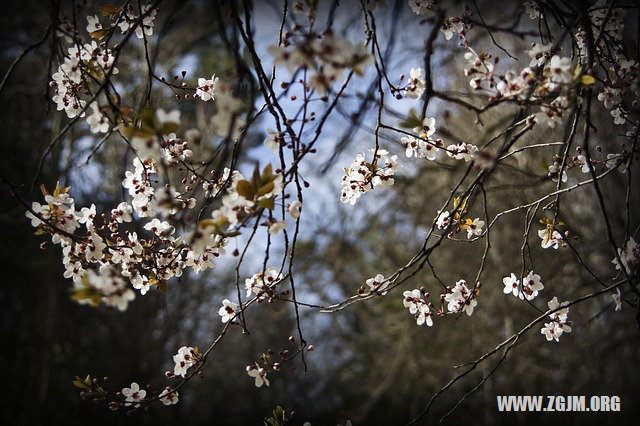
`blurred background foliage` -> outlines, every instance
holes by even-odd
[[[109,376],[114,390],[133,382],[162,385],[173,354],[182,345],[208,346],[220,330],[217,306],[233,287],[231,262],[205,274],[182,276],[164,295],[156,291],[136,299],[125,313],[73,304],[57,248],[47,246],[42,251],[21,207],[3,185],[0,191],[2,282],[0,289],[2,390],[0,417],[3,425],[76,424],[258,424],[278,405],[296,413],[291,423],[336,424],[350,419],[356,424],[403,424],[421,410],[430,396],[458,372],[452,366],[472,361],[524,326],[537,314],[532,307],[502,294],[502,277],[520,270],[525,211],[503,217],[492,233],[480,298],[473,316],[438,318],[433,328],[419,327],[407,312],[397,291],[330,315],[303,309],[303,332],[316,349],[308,355],[309,371],[304,375],[300,362],[270,376],[272,387],[256,389],[243,369],[269,348],[277,352],[291,347],[286,338],[295,331],[291,304],[267,304],[246,314],[250,337],[234,329],[216,351],[202,378],[181,389],[181,403],[129,416],[81,401],[71,382],[75,375]],[[371,145],[371,114],[365,113],[361,125],[354,124],[348,116],[360,102],[352,100],[341,107],[344,114],[332,123],[334,136],[319,147],[318,158],[329,158],[343,129],[353,127],[348,146],[323,175],[320,161],[306,166],[305,177],[313,184],[328,187],[331,195],[320,199],[321,207],[307,211],[296,266],[303,300],[326,305],[354,293],[367,277],[390,272],[405,262],[421,245],[432,218],[464,171],[464,165],[414,161],[385,193],[360,200],[356,209],[338,203],[339,168],[355,153]],[[500,369],[444,423],[526,424],[542,419],[551,423],[584,424],[587,417],[497,413],[495,395],[620,395],[623,413],[597,419],[606,425],[638,416],[639,334],[631,308],[615,313],[609,296],[570,309],[575,328],[558,343],[547,343],[536,328],[524,336]],[[19,186],[20,195],[29,202],[40,196],[29,188],[46,145],[68,121],[52,107],[48,90],[50,46],[49,41],[26,57],[0,97],[0,167],[3,177]],[[161,75],[172,75],[189,63],[188,79],[216,74],[223,80],[237,82],[244,100],[251,84],[246,75],[239,82],[234,57],[218,37],[222,24],[231,40],[236,39],[224,10],[204,1],[166,2],[157,20],[153,56]],[[79,205],[96,204],[101,212],[122,201],[121,179],[132,158],[125,144],[111,138],[86,162],[97,141],[80,125],[54,146],[38,181],[51,188],[59,180],[70,187]],[[488,216],[532,200],[542,190],[551,191],[555,184],[545,176],[555,152],[550,149],[514,158],[485,185]],[[0,18],[0,70],[3,76],[12,61],[26,46],[41,38],[57,8],[68,15],[71,3],[53,4],[27,0],[5,3]],[[563,196],[564,216],[559,217],[581,238],[575,247],[598,276],[611,276],[610,252],[594,197],[588,189]],[[536,271],[542,275],[545,286],[540,302],[556,296],[565,301],[598,289],[569,250],[542,251],[534,224],[530,237]],[[476,123],[475,113],[435,102],[428,111],[437,118],[439,132],[473,143],[488,139],[509,123],[515,110],[503,109],[483,115],[483,125]],[[432,260],[433,270],[443,282],[452,286],[461,277],[473,282],[484,248],[484,241],[446,243]],[[399,19],[415,22],[395,36],[391,75],[408,72],[405,58],[423,55],[406,40],[427,35],[430,22],[420,22],[404,5]],[[130,105],[138,105],[144,70],[143,49],[129,47],[118,64]],[[216,140],[207,124],[214,105],[181,101],[183,127],[198,127],[204,135],[195,155],[210,153]],[[468,82],[462,74],[462,55],[442,54],[435,65],[436,84],[456,93],[469,93]],[[615,229],[625,229],[624,200],[627,175],[616,174],[602,182]],[[484,364],[439,399],[430,423],[446,412],[492,368],[492,362]],[[490,1],[477,1],[487,22],[510,23],[521,11],[517,1],[503,8]],[[279,2],[257,2],[256,26],[271,28],[270,43],[276,42]],[[615,150],[617,131],[603,108],[596,118],[597,143]],[[537,126],[517,146],[562,138],[563,131]],[[424,286],[436,295],[439,284],[427,267],[402,290]],[[338,31],[361,31],[356,5],[340,5],[347,10]],[[497,33],[501,46],[521,53],[531,41]],[[176,100],[155,85],[156,107],[175,108]],[[242,149],[254,156],[252,149],[262,144],[265,132],[256,129]],[[627,39],[630,51],[636,51],[635,16],[630,16]],[[472,38],[481,47],[498,51],[479,28]],[[485,220],[483,199],[471,199],[472,211]],[[402,153],[397,136],[384,134],[389,149]],[[439,36],[435,49],[450,53],[457,48]],[[379,14],[380,28],[390,26],[391,10]],[[362,96],[369,82],[358,79],[355,90]],[[97,6],[75,2],[84,15]],[[639,194],[631,193],[632,205],[637,212]],[[534,29],[522,16],[521,28]],[[638,225],[638,216],[632,216],[631,229]],[[251,254],[261,256],[260,247]]]

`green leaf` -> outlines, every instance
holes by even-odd
[[[158,127],[158,123],[154,113],[150,106],[146,104],[139,113],[138,117],[141,122],[141,129],[149,131],[153,134]]]
[[[260,187],[262,182],[258,163],[256,163],[253,174],[251,179],[251,183],[253,187],[254,188],[258,188]]]
[[[267,199],[261,199],[259,203],[260,207],[265,208],[271,210],[273,210],[275,207],[273,198],[269,198]]]
[[[179,123],[170,122],[166,122],[165,124],[164,122],[162,129],[161,128],[161,133],[165,135],[172,133],[176,133],[179,129],[180,127]]]
[[[253,200],[253,199],[255,195],[255,191],[251,183],[246,180],[240,180],[237,184],[236,191],[237,189],[238,194],[244,197],[249,200]]]
[[[147,138],[155,136],[152,131],[137,128],[133,126],[128,126],[123,123],[121,123],[117,128],[124,137],[130,138],[134,137],[143,138]]]
[[[91,32],[90,35],[93,39],[97,39],[99,40],[105,37],[111,29],[112,28],[104,28],[99,30]]]
[[[255,195],[259,197],[265,195],[273,191],[274,187],[274,182],[272,181],[268,183],[259,188],[259,189]]]
[[[400,126],[404,128],[410,128],[412,129],[416,127],[422,126],[422,122],[420,118],[418,116],[414,108],[411,108],[411,109],[407,118],[399,123]]]
[[[580,80],[583,85],[587,86],[591,85],[595,83],[595,80],[593,76],[589,75],[583,75]]]
[[[101,14],[105,16],[115,17],[120,11],[121,10],[123,5],[116,6],[107,4],[101,6],[100,9]]]
[[[89,387],[85,384],[84,380],[77,376],[75,376],[75,377],[72,383],[73,383],[74,386],[81,389],[88,389]]]
[[[272,164],[270,163],[268,163],[263,170],[262,175],[262,179],[269,179],[273,177]]]

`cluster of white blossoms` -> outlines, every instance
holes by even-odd
[[[401,137],[401,142],[405,150],[405,154],[408,158],[412,157],[419,158],[426,158],[432,161],[439,159],[442,152],[446,152],[447,156],[456,160],[463,160],[467,162],[471,161],[477,157],[478,151],[476,146],[463,141],[448,145],[445,149],[443,139],[432,137],[436,130],[434,118],[427,117],[422,120],[421,124],[412,129],[417,137],[409,135]]]
[[[548,302],[549,311],[559,309],[548,316],[552,320],[544,325],[540,332],[545,336],[548,341],[554,340],[558,342],[560,337],[563,333],[567,333],[571,332],[571,321],[567,320],[569,308],[565,307],[569,302],[566,301],[559,304],[557,297],[555,297]]]
[[[580,86],[590,86],[597,83],[593,76],[584,74],[581,66],[573,64],[571,58],[557,55],[552,52],[553,44],[534,44],[527,53],[531,59],[528,66],[519,71],[510,69],[502,74],[495,69],[496,62],[490,53],[475,50],[467,43],[465,21],[462,17],[452,17],[444,20],[441,30],[447,40],[451,39],[454,32],[459,33],[466,51],[464,55],[466,62],[463,73],[470,78],[470,86],[476,90],[482,90],[490,93],[490,101],[503,98],[511,98],[539,105],[540,110],[535,116],[536,121],[544,123],[551,127],[561,124],[565,116],[566,109],[576,101],[577,93]],[[601,37],[596,52],[601,61],[611,63],[610,72],[604,77],[603,86],[597,96],[611,112],[615,124],[625,124],[630,110],[623,104],[624,96],[633,91],[640,67],[632,60],[627,59],[618,44],[606,44],[607,37]],[[593,7],[589,13],[593,34],[598,34],[606,18],[605,29],[611,38],[619,41],[622,37],[624,9],[614,8],[610,16],[606,15],[607,7]],[[581,57],[586,58],[586,33],[581,30],[575,35]],[[539,6],[527,1],[525,7],[532,18],[540,15]],[[596,4],[602,6],[605,4],[601,1]]]
[[[281,194],[283,190],[283,177],[281,173],[275,174],[272,173],[270,163],[263,171],[262,176],[256,171],[251,180],[253,183],[257,178],[263,185],[259,188],[254,188],[250,187],[251,183],[239,172],[235,171],[231,176],[227,194],[222,197],[222,205],[211,213],[214,222],[218,227],[222,224],[226,224],[232,229],[249,217],[268,205],[272,208],[274,198]],[[225,171],[223,178],[228,180],[229,172]]]
[[[126,10],[125,10],[117,24],[123,35],[133,28],[135,28],[135,33],[138,39],[142,39],[146,36],[150,36],[153,35],[153,28],[154,22],[157,12],[157,8],[153,8],[152,1],[148,0],[141,4],[142,19],[141,21],[139,16],[135,13],[134,8],[131,4],[127,4]]]
[[[533,101],[540,105],[540,110],[535,116],[536,121],[545,123],[552,128],[557,124],[561,124],[565,115],[565,111],[575,99],[577,86],[581,84],[589,85],[593,82],[585,76],[581,80],[578,68],[574,67],[570,58],[556,55],[551,56],[550,45],[535,45],[527,52],[531,58],[530,65],[519,72],[509,70],[499,78],[493,98],[515,98],[519,100]],[[538,75],[537,68],[543,67],[542,72]]]
[[[134,292],[127,288],[126,282],[114,267],[106,262],[102,262],[108,244],[99,234],[94,222],[96,211],[95,204],[88,208],[82,208],[80,212],[76,211],[73,197],[68,196],[68,188],[60,188],[59,183],[52,195],[42,188],[46,204],[42,205],[36,202],[32,203],[31,211],[26,212],[27,217],[31,219],[31,224],[38,229],[40,233],[44,233],[47,228],[54,227],[61,232],[52,234],[52,242],[61,246],[63,255],[64,274],[65,278],[72,278],[74,283],[74,300],[82,304],[90,304],[96,306],[101,303],[123,311],[135,297]],[[76,240],[71,237],[82,224],[86,225],[86,233],[84,238]],[[88,263],[97,265],[96,270],[87,268]]]
[[[245,279],[246,298],[255,294],[257,298],[258,302],[268,299],[272,299],[275,294],[275,286],[282,280],[283,276],[273,267],[269,267],[263,273],[262,271],[258,272],[251,277]]]
[[[472,239],[473,237],[482,235],[485,222],[479,218],[472,219],[465,217],[467,213],[467,199],[461,200],[460,197],[454,197],[454,208],[455,212],[452,217],[450,211],[439,211],[436,221],[436,226],[440,229],[449,229],[448,235],[451,236],[460,231],[466,230],[468,239]]]
[[[84,117],[87,103],[87,94],[87,87],[93,87],[93,82],[86,77],[87,73],[99,78],[104,78],[108,73],[117,74],[119,70],[113,66],[115,58],[111,50],[92,41],[91,43],[71,45],[67,50],[67,55],[52,76],[50,85],[54,90],[53,100],[56,104],[58,112],[64,110],[69,118],[79,116]],[[93,101],[91,105],[93,113],[87,118],[91,131],[95,133],[108,131],[108,122],[101,112],[97,102]]]
[[[435,123],[435,119],[427,117],[422,122],[421,126],[416,127],[412,130],[420,137],[407,136],[401,137],[401,142],[405,150],[406,157],[410,158],[413,156],[417,158],[426,158],[433,161],[439,158],[440,154],[440,149],[444,147],[443,139],[432,138],[432,135],[436,132]]]
[[[421,325],[425,324],[429,326],[433,326],[432,312],[432,308],[426,300],[428,298],[428,294],[419,289],[415,289],[410,291],[405,291],[403,294],[403,305],[408,308],[410,313],[415,316],[417,324]]]
[[[364,154],[358,154],[349,167],[344,169],[345,175],[342,180],[341,202],[353,205],[361,195],[376,187],[381,187],[394,184],[394,175],[399,165],[397,161],[397,155],[388,157],[388,151],[381,149],[373,149],[369,150],[374,154],[374,159],[372,163],[366,162]]]
[[[57,29],[57,34],[65,39],[70,45],[62,62],[52,77],[50,84],[54,89],[53,99],[59,111],[64,110],[69,118],[86,116],[87,104],[90,100],[91,114],[87,116],[86,121],[92,133],[107,133],[111,125],[108,116],[103,113],[104,107],[100,106],[97,99],[101,89],[96,87],[104,84],[109,75],[118,74],[118,69],[113,66],[116,58],[112,50],[106,47],[104,43],[99,44],[96,40],[101,40],[117,26],[124,35],[134,27],[137,36],[142,39],[144,35],[149,36],[153,34],[153,24],[157,11],[150,0],[141,4],[142,20],[134,11],[133,5],[127,5],[123,12],[122,7],[105,7],[103,12],[111,17],[111,22],[103,25],[97,16],[87,16],[87,23],[86,30],[94,40],[89,43],[83,43],[78,32],[69,21],[63,21]]]
[[[605,158],[602,148],[598,146],[596,152],[592,154],[589,162],[581,147],[576,147],[577,154],[567,160],[564,169],[560,163],[556,161],[548,167],[548,176],[555,182],[561,181],[566,183],[569,176],[567,171],[573,169],[579,169],[584,174],[589,174],[593,171],[606,170],[617,168],[621,173],[625,173],[628,165],[630,164],[631,158],[630,152],[627,148],[627,144],[622,143],[620,152],[614,153],[608,153]],[[633,131],[626,135],[628,140],[634,139]]]
[[[156,212],[151,203],[155,192],[152,182],[151,176],[156,173],[156,168],[153,160],[148,159],[143,162],[137,156],[133,161],[134,171],[125,171],[125,178],[122,183],[123,187],[128,190],[129,194],[132,198],[131,205],[133,210],[141,217],[155,216]]]
[[[192,157],[193,153],[187,140],[183,140],[177,137],[175,133],[171,133],[163,137],[162,150],[162,161],[168,165],[175,165],[180,162]]]
[[[439,309],[435,308],[432,303],[428,301],[430,294],[423,288],[403,292],[403,304],[415,318],[418,325],[422,325],[433,326],[433,316],[443,316],[447,314],[456,314],[464,312],[470,317],[473,313],[474,309],[477,305],[477,297],[479,293],[481,284],[477,283],[473,288],[469,289],[465,280],[462,279],[457,281],[454,287],[447,287],[445,293],[441,294],[439,298],[442,305]]]
[[[142,402],[148,402],[156,399],[164,405],[171,405],[176,404],[179,400],[179,394],[172,386],[166,386],[155,398],[153,392],[147,398],[147,391],[143,389],[134,381],[130,386],[122,389],[121,393],[124,398],[124,406],[138,408]],[[187,374],[189,369],[197,365],[203,359],[196,348],[183,346],[179,349],[177,354],[172,357],[175,364],[173,372],[169,371],[166,373],[167,377],[178,377],[187,378]],[[118,406],[112,406],[114,409]]]
[[[447,304],[447,309],[449,313],[456,313],[465,312],[468,316],[472,315],[474,309],[477,304],[477,300],[476,300],[480,287],[479,282],[471,291],[467,286],[465,280],[459,280],[456,284],[454,288],[449,290],[450,292],[445,295],[444,300]]]
[[[419,67],[417,68],[412,68],[410,71],[410,76],[407,84],[404,88],[403,96],[410,98],[417,99],[421,98],[426,89],[426,83],[424,75],[424,70]]]
[[[635,60],[626,58],[621,42],[623,37],[624,23],[626,12],[625,8],[614,8],[607,14],[607,4],[601,0],[595,3],[588,13],[590,23],[593,34],[599,34],[602,28],[606,33],[608,37],[600,37],[599,42],[594,48],[594,53],[598,58],[604,68],[607,62],[610,67],[603,80],[604,88],[598,93],[598,99],[604,104],[605,108],[610,109],[614,124],[621,125],[625,124],[630,111],[629,106],[625,106],[623,99],[628,94],[633,94],[636,90],[639,67]],[[582,27],[575,35],[580,56],[584,59],[588,59],[587,42],[587,34]]]
[[[79,282],[75,283],[75,299],[81,304],[90,304],[97,305],[99,301],[107,306],[114,307],[121,311],[126,310],[129,302],[135,299],[135,293],[127,287],[127,283],[116,269],[107,265],[101,265],[97,271],[89,269],[83,279]],[[88,298],[83,297],[84,290],[93,295],[92,297]],[[74,268],[79,268],[77,261]]]
[[[438,2],[438,0],[408,0],[408,3],[412,10],[416,15],[422,15],[427,13],[433,11],[434,7]]]
[[[175,165],[180,160],[184,160],[192,155],[188,141],[183,141],[177,137],[174,130],[180,127],[180,111],[176,110],[167,113],[164,109],[157,109],[154,114],[147,110],[144,114],[149,114],[147,125],[150,126],[143,131],[139,131],[124,129],[126,133],[130,133],[132,147],[136,150],[136,154],[140,159],[155,163],[161,161],[165,161],[165,165]],[[159,133],[162,137],[158,137]]]
[[[453,36],[454,33],[463,33],[467,28],[467,26],[461,17],[453,17],[451,18],[447,18],[443,20],[440,30],[443,34],[446,40],[450,40]]]
[[[184,378],[186,377],[189,368],[193,367],[196,363],[200,361],[200,357],[196,348],[183,346],[179,349],[177,354],[173,356],[173,360],[175,364],[173,374],[175,376],[180,376]]]
[[[632,274],[637,271],[638,265],[640,258],[640,247],[631,236],[623,248],[618,248],[618,254],[621,261],[627,274]],[[616,270],[621,270],[621,267],[616,256],[612,261],[615,266]]]
[[[477,52],[469,47],[464,56],[466,62],[464,69],[465,76],[471,77],[470,82],[471,87],[476,90],[483,89],[488,90],[494,88],[496,85],[496,80],[497,76],[494,73],[494,65],[491,59],[492,57],[489,53],[481,51]]]
[[[118,125],[117,130],[130,138],[137,155],[133,159],[133,169],[126,172],[122,185],[128,191],[128,199],[110,211],[110,215],[97,213],[95,205],[77,210],[73,198],[68,194],[69,188],[62,188],[58,185],[52,195],[42,188],[46,204],[34,203],[27,214],[38,233],[51,234],[53,243],[61,245],[66,277],[74,280],[73,298],[80,303],[88,303],[94,306],[102,304],[124,310],[135,295],[129,285],[144,295],[154,286],[165,292],[169,279],[180,276],[187,267],[196,273],[213,267],[212,259],[226,254],[224,247],[228,242],[227,234],[236,235],[245,222],[261,214],[264,209],[275,209],[275,200],[283,191],[283,177],[281,173],[274,174],[269,164],[261,173],[257,168],[250,182],[238,172],[225,169],[218,179],[207,179],[195,173],[184,178],[181,187],[161,182],[157,173],[161,165],[163,170],[189,170],[192,153],[189,143],[176,135],[180,125],[179,111],[171,111],[143,109],[136,124],[132,121],[124,121]],[[213,191],[222,193],[220,206],[212,212],[212,218],[201,220],[195,224],[193,231],[180,233],[176,225],[185,212],[195,207],[196,201],[190,194],[199,183],[210,196]],[[134,220],[134,215],[140,220],[144,235],[122,228],[121,224]],[[290,207],[291,217],[298,218],[302,204],[295,201]]]
[[[503,278],[504,287],[503,291],[506,295],[512,293],[515,297],[519,297],[522,301],[526,298],[527,301],[533,300],[544,287],[541,281],[540,275],[536,274],[531,270],[524,279],[521,286],[520,281],[513,272],[509,277]]]
[[[363,75],[363,68],[373,60],[365,44],[359,43],[355,44],[348,40],[336,36],[328,32],[318,37],[305,34],[299,34],[287,32],[284,39],[283,46],[271,46],[268,50],[274,58],[274,65],[285,65],[293,76],[298,69],[304,69],[311,73],[310,77],[307,83],[309,88],[313,89],[323,96],[332,90],[334,82],[342,80],[345,70],[350,69],[359,75]]]
[[[605,108],[610,109],[614,124],[622,125],[628,121],[629,109],[623,102],[625,96],[634,92],[640,68],[635,61],[626,57],[621,46],[622,37],[626,12],[624,8],[613,8],[609,14],[604,0],[599,0],[587,11],[592,33],[598,35],[602,29],[608,36],[598,38],[599,42],[594,48],[594,54],[603,67],[610,63],[609,71],[602,80],[604,86],[599,90],[597,98],[604,104]],[[581,75],[579,68],[573,69],[570,59],[551,55],[551,44],[541,45],[534,44],[528,54],[532,58],[529,68],[525,68],[518,77],[510,70],[503,80],[508,83],[513,82],[513,89],[501,95],[511,95],[514,90],[520,92],[531,84],[535,75],[532,69],[545,63],[549,64],[543,71],[540,90],[542,95],[556,92],[560,95],[546,107],[542,108],[538,118],[548,123],[551,127],[562,121],[562,110],[569,105],[573,96],[570,91],[564,90],[577,81],[588,86],[596,82],[592,77]],[[584,28],[580,28],[573,38],[577,41],[578,53],[582,60],[588,60],[587,41],[587,34]],[[524,6],[532,19],[537,19],[540,15],[539,6],[531,2],[525,2]]]
[[[485,222],[479,218],[476,218],[472,220],[468,218],[460,220],[459,218],[456,218],[459,214],[454,215],[453,222],[449,211],[444,211],[439,213],[436,223],[438,229],[445,229],[451,225],[450,235],[461,229],[467,231],[467,238],[470,239],[476,236],[482,235]]]

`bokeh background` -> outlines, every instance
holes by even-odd
[[[234,328],[214,354],[203,376],[181,391],[181,403],[130,416],[82,401],[71,383],[75,375],[109,376],[114,390],[132,383],[161,385],[172,356],[181,345],[207,347],[222,328],[217,312],[221,300],[233,292],[233,258],[220,260],[211,272],[184,276],[170,285],[166,294],[155,291],[136,299],[125,313],[79,305],[69,299],[71,282],[63,278],[60,250],[34,235],[23,209],[3,184],[0,188],[0,256],[3,276],[0,288],[1,372],[0,422],[5,425],[258,424],[278,405],[295,413],[291,424],[345,424],[404,424],[420,411],[430,397],[458,372],[452,366],[468,362],[494,347],[538,315],[530,306],[502,293],[502,277],[521,268],[520,250],[525,220],[523,211],[502,218],[493,234],[477,310],[472,317],[438,319],[434,328],[419,327],[403,307],[397,291],[330,315],[303,308],[303,332],[316,349],[308,354],[309,370],[305,375],[299,362],[270,377],[271,387],[257,389],[243,370],[266,350],[291,349],[287,337],[295,332],[292,305],[279,303],[266,304],[248,313],[249,337]],[[431,221],[464,170],[464,165],[405,159],[398,135],[383,133],[383,145],[404,163],[395,186],[366,195],[353,207],[339,203],[339,184],[343,169],[357,153],[373,146],[375,74],[370,72],[354,81],[317,144],[318,154],[303,164],[302,175],[311,185],[307,192],[296,270],[301,301],[329,305],[355,293],[368,277],[392,272],[421,246]],[[575,328],[558,343],[548,343],[536,328],[524,336],[500,369],[444,422],[451,424],[625,424],[639,415],[640,337],[634,311],[628,305],[617,313],[609,295],[570,309]],[[40,193],[29,189],[41,156],[50,140],[69,120],[50,102],[51,38],[24,59],[0,96],[0,171],[26,201],[39,200]],[[220,31],[237,40],[227,9],[212,1],[163,1],[152,39],[153,61],[159,74],[170,76],[188,70],[187,79],[214,74],[236,84],[241,97],[250,85],[250,75],[238,75],[231,50],[221,40]],[[78,205],[95,204],[105,212],[124,199],[120,183],[132,157],[124,142],[111,138],[87,161],[98,140],[81,124],[52,149],[38,181],[51,189],[58,180],[69,186]],[[16,56],[44,34],[54,15],[70,17],[74,6],[82,28],[86,15],[95,15],[100,2],[45,2],[27,0],[3,3],[0,18],[0,69],[2,76]],[[546,175],[555,152],[550,148],[514,159],[494,175],[486,187],[488,216],[531,200],[556,186]],[[423,62],[424,42],[433,22],[413,14],[405,2],[388,1],[388,8],[376,12],[379,35],[392,79]],[[529,62],[525,52],[537,35],[537,23],[528,19],[520,2],[476,1],[485,21],[499,29],[516,23],[517,35],[495,30],[495,38],[520,61],[510,60],[492,44],[487,32],[477,27],[468,36],[477,48],[501,55],[500,66],[520,69]],[[576,247],[598,277],[612,278],[611,252],[591,188],[566,195],[561,219],[581,238]],[[622,413],[593,415],[497,413],[495,396],[506,395],[620,395]],[[540,306],[554,295],[565,301],[598,289],[570,250],[542,251],[534,231],[530,236],[536,272],[541,273],[545,287]],[[440,135],[479,144],[506,126],[515,110],[507,107],[483,115],[481,125],[472,112],[433,100],[427,114],[436,118]],[[461,96],[471,95],[463,69],[462,49],[439,34],[434,46],[434,85],[439,90]],[[447,242],[433,258],[433,268],[444,283],[474,278],[485,245]],[[184,128],[198,127],[204,135],[195,155],[211,152],[218,141],[210,129],[211,103],[179,102],[158,86],[154,86],[155,106],[181,110]],[[283,7],[279,1],[255,1],[253,14],[257,45],[269,70],[268,46],[275,44]],[[134,41],[120,60],[118,79],[131,105],[138,105],[145,76],[144,49]],[[361,13],[356,2],[343,1],[332,18],[328,12],[335,2],[322,2],[317,16],[320,27],[333,18],[334,32],[355,41],[364,40]],[[616,173],[602,182],[619,243],[627,226],[624,202],[629,175]],[[240,170],[249,171],[255,160],[270,161],[270,151],[262,146],[271,118],[266,117],[253,126],[243,149]],[[428,423],[445,413],[492,368],[493,362],[484,364],[440,398]],[[607,111],[597,102],[595,143],[616,150],[618,133]],[[418,102],[388,97],[384,119],[397,123]],[[568,129],[538,127],[517,145],[561,140]],[[624,41],[632,58],[637,50],[637,12],[629,11]],[[257,241],[242,270],[248,277],[261,262],[265,242]],[[406,289],[438,286],[428,268],[408,282]],[[460,13],[463,3],[443,1],[449,17]],[[631,191],[632,213],[638,212],[638,192]],[[477,216],[484,217],[480,199],[474,201]],[[637,229],[640,217],[632,214],[631,229]],[[228,246],[228,252],[242,245],[242,238]],[[284,100],[283,104],[293,112],[297,104]],[[631,186],[638,187],[637,167]],[[582,176],[570,173],[570,183]]]

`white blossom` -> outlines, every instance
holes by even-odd
[[[520,299],[526,298],[528,301],[533,300],[544,287],[541,281],[540,275],[536,274],[532,271],[530,271],[527,276],[523,279],[522,290],[519,295]]]
[[[159,400],[165,405],[172,405],[177,403],[179,399],[178,396],[179,396],[177,391],[173,390],[173,388],[169,386],[167,386],[159,395]]]
[[[129,388],[126,387],[122,389],[121,393],[125,396],[125,406],[130,406],[139,407],[140,404],[138,402],[144,399],[146,395],[146,391],[142,389],[141,390],[139,386],[136,382],[132,382]]]
[[[503,278],[503,283],[505,287],[504,287],[503,291],[505,294],[509,294],[513,293],[514,296],[518,297],[520,290],[520,281],[513,272],[509,277]]]
[[[286,221],[282,220],[283,221],[275,221],[269,225],[268,232],[270,234],[275,235],[282,230],[286,230]]]
[[[87,16],[87,25],[86,30],[90,33],[98,31],[102,29],[102,25],[100,24],[99,19],[97,15],[93,16]]]
[[[247,374],[255,379],[255,386],[260,387],[264,385],[268,386],[271,384],[267,378],[267,374],[264,368],[259,367],[256,363],[256,365],[251,365],[246,367]]]
[[[385,277],[381,274],[377,274],[375,277],[367,279],[365,283],[369,288],[371,292],[381,292],[382,296],[387,294],[387,288],[390,283],[389,281],[385,281]]]
[[[627,273],[631,274],[634,266],[640,258],[640,246],[636,242],[633,237],[630,237],[623,248],[618,248],[618,255]],[[620,264],[618,261],[618,256],[613,258],[612,262],[617,270],[621,270]]]
[[[539,6],[533,2],[528,1],[523,3],[524,6],[527,14],[528,14],[530,19],[537,19],[540,17],[541,13]]]
[[[301,212],[302,204],[299,200],[296,200],[289,204],[288,209],[289,213],[294,220],[297,220],[299,217]]]
[[[214,75],[210,79],[202,78],[198,78],[198,85],[196,89],[196,94],[201,100],[206,101],[211,100],[215,100],[216,90],[219,78]]]
[[[461,228],[466,229],[467,233],[467,238],[470,239],[475,236],[481,236],[485,222],[478,218],[475,218],[472,222],[469,218],[461,224]]]
[[[620,311],[622,308],[622,297],[621,292],[619,288],[616,288],[616,293],[612,293],[612,298],[615,304],[615,311]]]
[[[547,227],[538,231],[538,235],[542,240],[541,247],[545,249],[550,247],[556,249],[560,247],[562,240],[562,235],[557,231],[556,231],[552,225],[547,225]]]
[[[221,322],[225,323],[233,319],[239,311],[239,305],[233,302],[228,299],[224,299],[222,303],[224,305],[219,309],[218,313],[221,317]]]
[[[264,140],[264,145],[270,148],[275,155],[279,152],[280,142],[280,138],[279,134],[272,129],[268,128],[267,131],[268,135],[267,139]]]

